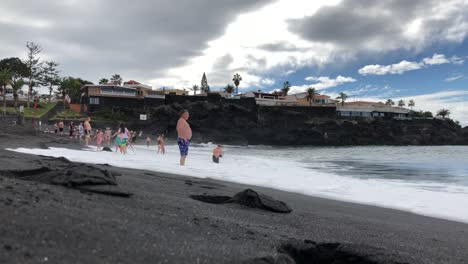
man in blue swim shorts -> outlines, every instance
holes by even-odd
[[[180,165],[183,166],[185,165],[185,161],[188,154],[189,147],[191,138],[192,138],[192,131],[190,126],[187,121],[189,117],[189,113],[187,110],[183,110],[180,115],[180,117],[177,123],[177,128],[176,126],[178,136],[178,140],[177,140],[180,152],[181,157],[180,160]]]

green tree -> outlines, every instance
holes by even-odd
[[[41,83],[43,73],[42,68],[42,64],[38,55],[42,52],[42,48],[38,45],[33,42],[27,42],[26,46],[27,48],[27,57],[25,62],[27,69],[27,73],[26,77],[28,80],[28,99],[27,106],[29,109],[34,86]]]
[[[242,81],[242,78],[240,74],[236,73],[233,77],[233,81],[235,86],[236,86],[236,95],[238,95],[239,94],[238,87],[239,86],[241,81]]]
[[[199,91],[200,90],[198,85],[194,85],[193,84],[192,89],[194,93],[195,96],[198,90]]]
[[[122,83],[122,78],[119,74],[116,74],[112,75],[112,76],[110,80],[113,84],[117,85],[121,85]]]
[[[400,107],[404,107],[406,105],[405,101],[401,99],[401,100],[398,101],[398,106]]]
[[[285,81],[281,90],[281,92],[283,96],[287,96],[290,90],[291,86],[292,85],[288,82],[290,81],[286,81],[286,83]]]
[[[385,104],[388,106],[392,106],[395,105],[394,101],[392,99],[388,99]]]
[[[229,84],[227,84],[225,88],[224,86],[224,92],[231,94],[234,92],[235,88],[233,85]]]
[[[201,92],[206,93],[210,92],[210,86],[208,84],[207,78],[205,73],[203,73],[202,80],[201,79],[201,84],[200,88]]]
[[[18,95],[19,92],[25,83],[24,80],[20,79],[12,84],[12,87],[14,99],[14,105],[15,109],[17,107]]]
[[[442,109],[437,112],[437,116],[439,116],[443,118],[444,120],[447,117],[451,114],[450,110],[446,109]]]
[[[109,82],[109,80],[105,78],[103,78],[99,80],[99,84],[108,84]]]
[[[348,95],[345,93],[343,92],[342,91],[336,99],[340,101],[342,106],[344,106],[345,101],[348,99]]]
[[[42,65],[44,65],[43,70],[43,79],[41,84],[49,88],[49,93],[48,100],[50,103],[51,99],[54,86],[58,86],[60,83],[59,70],[58,72],[57,66],[59,66],[59,64],[53,61],[47,61]]]
[[[1,60],[0,63],[0,69],[8,69],[12,72],[13,76],[12,77],[12,81],[15,82],[27,76],[28,72],[27,66],[20,59],[16,57],[11,57],[13,58],[6,58]]]
[[[16,108],[18,97],[18,92],[22,90],[21,89],[25,83],[23,79],[25,77],[28,75],[28,70],[26,64],[23,63],[20,58],[15,57],[11,57],[13,58],[8,58],[0,60],[0,69],[9,69],[12,73],[11,84],[13,91],[14,101],[14,105]]]
[[[63,100],[65,99],[66,95],[68,95],[69,96],[72,103],[79,103],[81,99],[82,92],[81,89],[84,85],[91,84],[93,83],[79,78],[70,77],[66,77],[61,79],[60,85],[57,90],[57,96]]]
[[[310,105],[313,105],[311,104],[315,101],[316,89],[311,87],[309,88],[308,88],[306,92],[307,92],[307,96],[306,98]]]
[[[411,99],[411,101],[410,99],[408,105],[411,109],[412,110],[415,105],[415,101]]]
[[[433,113],[429,111],[425,111],[424,113],[423,111],[423,117],[428,118],[433,118]]]
[[[6,95],[7,85],[10,85],[12,82],[12,78],[13,74],[10,70],[5,68],[0,70],[0,85],[1,91],[3,98],[3,112],[5,115],[6,111]]]

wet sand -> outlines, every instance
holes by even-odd
[[[68,185],[54,185],[47,181],[47,176],[59,174],[63,169],[80,171],[87,165],[74,163],[65,160],[10,152],[3,149],[19,147],[80,147],[66,138],[35,133],[28,128],[0,128],[0,213],[0,263],[274,263],[275,259],[283,259],[283,263],[310,263],[314,257],[321,260],[314,263],[329,263],[331,257],[338,263],[468,263],[468,225],[394,210],[317,198],[260,187],[161,173],[112,167],[105,165],[90,165],[98,171],[108,171],[118,184],[109,187],[133,194],[129,197],[95,193]],[[234,203],[214,204],[194,200],[189,196],[202,194],[232,196],[248,188],[284,202],[292,209],[292,213],[280,213],[248,207]]]

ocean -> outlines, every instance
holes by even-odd
[[[105,163],[115,166],[173,173],[202,178],[209,178],[240,183],[263,186],[312,196],[397,209],[424,215],[468,223],[468,157],[468,146],[380,146],[358,147],[302,147],[240,146],[224,146],[225,154],[219,165],[211,162],[212,144],[191,145],[186,167],[178,166],[179,153],[176,145],[168,145],[166,155],[157,155],[155,146],[148,147],[138,145],[125,156],[117,153],[103,152],[96,152],[93,147],[75,150],[61,148],[39,149],[18,148],[13,150],[19,152],[58,157],[65,157],[73,161],[101,164]]]

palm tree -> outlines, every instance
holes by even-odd
[[[442,109],[437,112],[437,116],[441,116],[444,120],[446,116],[448,117],[451,113],[450,114],[450,110],[446,109]]]
[[[391,106],[395,105],[394,101],[392,99],[388,99],[385,104],[389,106]]]
[[[348,95],[345,93],[343,92],[342,91],[336,99],[340,101],[341,101],[341,105],[344,106],[345,101],[348,99]]]
[[[235,88],[233,85],[229,84],[224,88],[224,92],[231,94],[234,92],[234,88]]]
[[[283,96],[287,96],[291,86],[292,85],[288,82],[290,81],[286,81],[283,85],[283,89],[282,87],[281,92]]]
[[[12,87],[14,99],[14,106],[16,109],[17,105],[18,97],[18,93],[21,89],[25,83],[24,80],[21,79],[17,81],[12,83]]]
[[[238,85],[239,87],[241,80],[242,82],[242,77],[237,73],[236,73],[233,78],[233,81],[236,87],[236,95],[238,95]]]
[[[311,106],[314,101],[315,101],[316,89],[311,87],[309,89],[308,87],[307,94],[307,101],[308,101]]]
[[[194,93],[195,96],[198,90],[199,92],[199,86],[197,85],[193,85],[192,89]]]
[[[400,107],[404,107],[406,105],[405,101],[401,99],[401,100],[398,101],[398,106]]]
[[[113,84],[117,85],[121,85],[122,83],[122,78],[119,74],[116,74],[112,75],[111,79],[110,79]]]
[[[0,72],[0,86],[3,97],[3,113],[6,114],[6,86],[11,83],[13,75],[13,73],[8,69],[1,69]]]
[[[410,99],[408,105],[411,109],[412,111],[413,109],[413,108],[415,105],[415,101],[411,99],[411,101]]]
[[[108,84],[109,82],[110,81],[106,78],[102,78],[99,80],[99,84]]]

